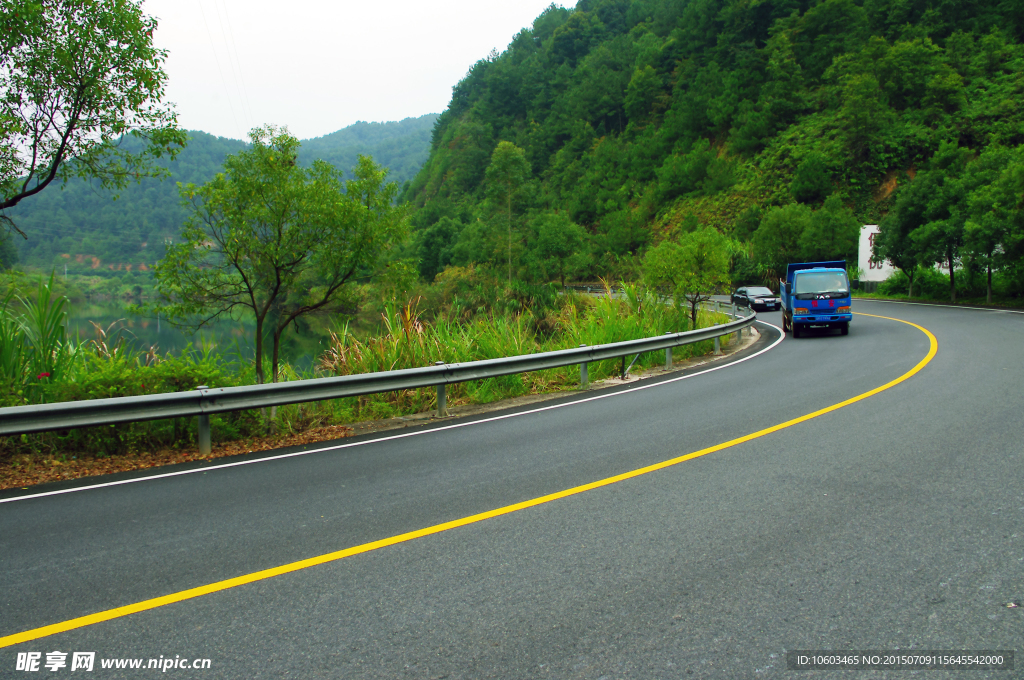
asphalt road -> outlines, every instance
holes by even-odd
[[[70,672],[72,652],[97,652],[93,678],[154,676],[157,670],[101,670],[101,658],[210,659],[208,670],[168,669],[168,676],[206,678],[732,678],[784,677],[789,650],[1018,650],[1024,637],[1024,607],[1007,607],[1024,596],[1024,447],[1021,443],[1023,314],[856,301],[855,311],[909,320],[931,331],[939,341],[936,357],[906,381],[819,417],[659,470],[418,538],[0,649],[0,677],[33,677],[16,669],[18,652],[42,652],[40,672],[52,678]],[[391,537],[545,496],[728,442],[871,391],[909,372],[930,352],[925,332],[897,321],[858,315],[849,333],[785,340],[767,352],[726,368],[640,389],[568,397],[531,412],[394,438],[388,434],[329,451],[105,488],[0,503],[0,638]],[[47,652],[69,652],[66,669],[45,670]],[[1019,671],[972,671],[968,677],[1021,677]],[[912,677],[907,671],[869,671],[857,677]],[[746,354],[770,346],[779,333],[765,326],[761,343]],[[851,671],[809,671],[800,677],[850,677]],[[927,678],[963,677],[957,671],[930,671]],[[780,326],[778,313],[759,317]]]

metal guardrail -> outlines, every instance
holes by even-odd
[[[236,387],[198,389],[194,391],[0,408],[0,436],[161,419],[200,416],[200,447],[209,452],[208,416],[212,414],[426,387],[437,387],[439,413],[445,413],[444,385],[467,381],[581,364],[581,384],[586,384],[586,363],[671,348],[714,338],[718,351],[718,337],[743,331],[757,319],[752,310],[744,318],[732,307],[733,321],[707,328],[636,340],[503,358],[373,373]]]
[[[563,287],[563,290],[569,290],[589,294],[601,294],[607,292],[615,294],[619,294],[623,292],[623,286],[611,284],[610,285],[598,284],[568,284]]]

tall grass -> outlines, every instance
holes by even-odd
[[[344,324],[331,334],[330,344],[313,369],[301,374],[288,365],[282,367],[281,380],[386,371],[432,365],[436,362],[457,363],[616,342],[689,329],[687,316],[640,287],[626,285],[619,296],[552,295],[545,287],[513,287],[488,304],[484,298],[463,302],[456,295],[449,306],[427,319],[418,302],[384,304],[378,333],[360,340]],[[65,299],[52,294],[52,281],[40,283],[34,296],[22,297],[12,292],[0,299],[0,406],[130,396],[191,390],[201,384],[223,387],[255,383],[255,370],[251,360],[235,360],[206,346],[160,356],[155,347],[139,348],[112,328],[96,328],[96,338],[85,341],[67,337]],[[195,432],[193,419],[174,419],[0,438],[0,454],[81,452],[108,455],[165,447],[193,447]],[[436,407],[436,390],[426,388],[360,397],[279,407],[274,422],[279,433],[295,433],[314,427],[427,411]],[[506,376],[448,386],[449,404],[485,403],[513,396],[576,388],[580,377],[578,365],[539,372]],[[270,423],[260,411],[249,411],[211,416],[214,442],[265,434]],[[590,363],[589,374],[594,381],[614,375],[622,369],[619,360]],[[676,348],[673,353],[676,360],[710,352],[712,340]],[[661,351],[640,356],[637,367],[661,365]],[[706,313],[698,319],[702,326],[714,321]]]
[[[66,381],[75,364],[78,346],[67,337],[66,299],[52,294],[54,279],[52,275],[48,282],[40,281],[34,298],[21,296],[11,288],[0,301],[0,375],[6,392],[19,403],[38,403],[47,401],[51,391],[50,387]]]
[[[554,331],[546,335],[537,329],[549,327],[528,308],[515,315],[478,314],[460,323],[461,306],[428,322],[422,319],[415,303],[387,306],[382,316],[382,334],[360,341],[344,327],[331,335],[330,346],[319,359],[318,368],[329,375],[347,375],[428,366],[436,362],[459,363],[571,348],[581,345],[598,345],[687,330],[690,323],[685,314],[659,302],[654,294],[637,286],[625,285],[621,298],[607,293],[597,299],[571,294],[562,299],[553,320]],[[580,379],[577,365],[539,372],[505,376],[447,386],[447,398],[450,405],[488,402],[504,398],[575,387]],[[429,388],[358,397],[349,401],[353,417],[381,417],[425,411],[436,406],[436,390]],[[589,365],[589,378],[597,380],[616,375],[622,369],[619,360],[607,360]],[[674,361],[710,352],[713,340],[674,348]],[[635,365],[645,368],[663,363],[664,355],[660,352],[641,355]],[[703,312],[698,319],[700,326],[724,320]]]

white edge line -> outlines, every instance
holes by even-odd
[[[989,307],[984,308],[963,306],[951,304],[941,304],[914,302],[895,300],[888,300],[868,298],[852,298],[857,301],[870,302],[874,302],[920,306],[926,306],[938,308],[982,311],[993,312],[1017,314],[1024,314],[1024,311]]]
[[[545,406],[525,411],[482,419],[360,441],[266,457],[154,475],[15,497],[0,500],[0,504],[78,492],[154,480],[260,463],[278,461],[289,458],[424,435],[513,418],[623,395],[676,382],[740,364],[767,352],[773,349],[784,340],[785,334],[775,325],[765,322],[759,322],[780,332],[780,337],[769,346],[744,358],[694,373],[656,382],[554,405]]]

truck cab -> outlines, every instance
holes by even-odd
[[[847,335],[852,317],[850,284],[847,274],[845,261],[788,264],[786,280],[780,280],[780,294],[783,310],[783,331],[791,331],[795,339],[804,331],[811,328],[839,328],[841,335]]]

